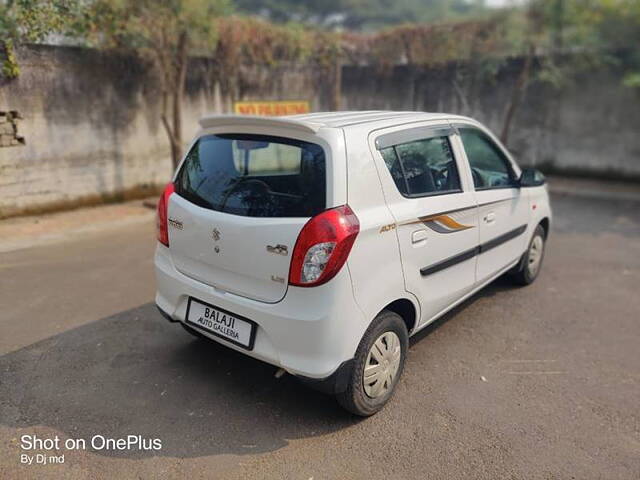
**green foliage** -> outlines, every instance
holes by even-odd
[[[361,56],[363,61],[385,67],[405,63],[412,66],[428,66],[453,62],[474,61],[479,58],[490,59],[503,57],[512,53],[511,47],[505,40],[504,24],[501,17],[496,16],[485,20],[472,20],[434,24],[408,24],[383,31],[372,35],[361,37],[359,48],[353,49],[357,56]]]
[[[538,78],[557,86],[568,82],[577,75],[595,68],[617,67],[630,72],[640,69],[640,5],[639,0],[533,0],[530,7],[536,27],[535,36],[535,44],[543,59]]]
[[[274,66],[282,62],[307,62],[314,47],[310,32],[301,25],[294,24],[283,26],[276,25],[254,18],[229,17],[220,20],[217,25],[220,37],[214,51],[214,58],[228,69],[245,64],[257,64]]]
[[[300,23],[273,24],[266,21],[242,17],[222,18],[219,22],[220,41],[213,55],[223,67],[225,81],[236,83],[242,66],[255,64],[276,65],[282,61],[319,63],[329,70],[338,62],[374,65],[386,70],[399,63],[419,68],[453,63],[457,65],[456,72],[459,87],[472,78],[479,78],[491,82],[509,57],[535,57],[534,66],[523,81],[524,86],[533,80],[557,87],[573,82],[577,75],[595,67],[610,66],[618,59],[620,50],[628,50],[625,66],[636,72],[638,49],[632,47],[640,44],[640,3],[636,0],[533,0],[524,7],[502,9],[468,18],[436,23],[408,23],[369,33],[347,31],[332,34]],[[239,2],[240,7],[250,10],[260,4],[273,17],[280,19],[295,18],[317,20],[359,5],[359,0],[332,0],[325,2],[293,2],[289,0],[272,0],[268,2],[247,1]],[[404,2],[394,2],[388,9],[395,11]],[[374,0],[366,2],[372,12],[378,2]],[[275,14],[280,7],[283,14]]]
[[[5,41],[10,39],[17,43],[36,42],[41,40],[51,33],[65,33],[79,6],[78,0],[0,0],[0,39]]]
[[[14,46],[25,43],[43,41],[49,34],[56,33],[63,34],[67,32],[75,14],[78,10],[79,0],[0,0],[0,51],[2,55],[2,74],[7,78],[16,78],[19,74],[19,67],[15,55]]]
[[[15,57],[13,42],[12,40],[5,40],[2,45],[4,57],[2,68],[2,74],[5,78],[10,79],[15,78],[19,76],[20,72],[19,66]]]
[[[629,73],[624,77],[623,82],[623,84],[627,87],[636,89],[640,89],[640,72],[631,72],[633,73]]]
[[[216,19],[230,10],[230,0],[92,0],[83,11],[82,18],[74,24],[76,36],[83,38],[91,45],[103,48],[135,53],[141,57],[150,59],[159,70],[163,93],[170,91],[177,95],[183,89],[187,54],[209,54],[216,44],[218,36]]]
[[[95,46],[133,51],[150,58],[165,72],[175,71],[180,50],[215,57],[225,75],[237,79],[241,65],[260,64],[274,66],[284,62],[313,63],[329,70],[342,61],[377,65],[384,69],[397,64],[428,66],[453,62],[471,64],[475,70],[488,77],[495,75],[506,57],[533,54],[537,57],[536,79],[558,86],[577,73],[597,65],[611,64],[625,51],[626,73],[640,71],[640,0],[532,0],[520,8],[488,9],[481,0],[234,0],[239,11],[258,13],[282,23],[272,23],[254,18],[226,16],[232,9],[231,0],[0,0],[0,52],[4,52],[4,76],[15,76],[18,72],[13,46],[28,42],[44,41],[50,33],[66,34]],[[353,31],[333,32],[320,28],[328,26],[363,30],[386,25],[396,25],[368,33]],[[168,82],[176,80],[166,76]]]
[[[214,45],[217,37],[214,22],[216,18],[229,12],[231,0],[93,0],[84,11],[83,20],[76,25],[78,35],[83,36],[92,44],[97,46],[157,54],[162,50],[175,53],[181,33],[187,35],[190,50],[207,49]]]
[[[482,19],[432,24],[406,24],[374,33],[331,32],[297,23],[277,24],[250,17],[222,17],[217,23],[219,39],[213,55],[217,62],[224,66],[227,73],[244,65],[259,64],[272,66],[284,62],[312,63],[329,68],[334,66],[337,60],[360,64],[371,64],[386,68],[398,64],[408,64],[414,66],[430,66],[454,61],[459,62],[482,60],[487,72],[495,72],[505,56],[518,53],[510,42],[508,25],[512,14],[501,14]]]
[[[257,18],[233,16],[219,19],[215,24],[220,38],[210,53],[219,67],[218,78],[224,90],[234,96],[241,81],[243,68],[255,65],[277,67],[281,65],[298,64],[314,65],[320,68],[321,77],[332,73],[337,63],[343,56],[343,40],[340,34],[310,27],[299,23],[275,24]]]

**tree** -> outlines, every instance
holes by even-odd
[[[3,58],[2,75],[9,79],[17,77],[19,73],[19,67],[16,60],[14,50],[15,46],[25,43],[32,43],[41,41],[52,33],[65,33],[73,21],[78,10],[78,0],[0,0],[0,54]]]
[[[343,34],[296,23],[277,24],[253,17],[230,16],[219,20],[217,27],[220,37],[213,52],[217,68],[218,80],[223,91],[233,99],[237,99],[243,85],[242,74],[254,67],[272,68],[282,65],[304,65],[314,68],[314,84],[319,88],[327,83],[333,87],[332,109],[340,109],[340,86],[341,64],[344,54]]]
[[[181,158],[183,146],[182,127],[182,107],[188,64],[188,55],[196,52],[210,52],[216,44],[216,24],[215,19],[229,10],[229,0],[95,0],[88,8],[80,34],[86,35],[93,44],[108,48],[115,48],[126,51],[132,51],[140,55],[151,59],[159,72],[162,101],[161,119],[169,140],[173,165],[177,166]]]
[[[525,24],[521,30],[521,38],[526,53],[521,72],[515,83],[510,100],[506,106],[501,138],[504,143],[508,143],[509,132],[517,109],[528,84],[534,81],[547,83],[556,87],[572,82],[580,74],[597,67],[618,65],[623,71],[623,85],[631,87],[640,86],[640,54],[637,46],[640,42],[640,2],[636,0],[531,0],[524,11]]]
[[[523,40],[526,51],[524,55],[523,65],[513,87],[510,98],[505,106],[503,122],[500,137],[501,141],[508,146],[509,139],[509,135],[516,112],[520,104],[531,79],[531,72],[536,52],[540,47],[546,30],[545,16],[543,10],[546,0],[538,1],[532,0],[527,8],[525,15],[525,25],[523,31]],[[558,41],[556,29],[554,40]],[[554,5],[554,14],[558,9]],[[559,0],[552,0],[557,4]]]

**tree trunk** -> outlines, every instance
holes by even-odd
[[[161,119],[169,140],[171,152],[172,164],[175,170],[182,159],[182,104],[185,85],[188,61],[187,53],[188,41],[187,32],[182,32],[179,37],[175,57],[164,57],[164,50],[158,52],[158,63],[162,71],[163,86],[162,89],[162,108]],[[169,121],[168,112],[170,99],[171,101],[171,122]]]
[[[334,64],[334,82],[333,91],[332,108],[334,111],[338,111],[341,109],[342,99],[342,62],[340,56],[341,55],[337,55]]]
[[[187,32],[182,32],[178,40],[177,57],[177,65],[176,80],[174,84],[173,101],[172,109],[173,123],[172,159],[174,168],[177,168],[182,156],[182,105],[184,94],[188,60],[187,55]]]
[[[514,87],[510,100],[505,109],[505,113],[502,131],[501,132],[500,138],[503,144],[507,146],[510,129],[516,112],[528,83],[530,75],[531,66],[534,54],[534,46],[530,45],[523,67]]]

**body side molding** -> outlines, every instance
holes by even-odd
[[[526,231],[527,226],[526,224],[521,226],[484,243],[474,248],[462,252],[437,263],[421,268],[420,272],[422,276],[427,276],[433,274],[479,255],[492,249],[504,243],[521,235]]]

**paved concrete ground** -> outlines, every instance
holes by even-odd
[[[504,280],[497,281],[413,340],[403,380],[393,401],[378,415],[362,421],[342,412],[331,398],[306,389],[290,377],[274,378],[275,369],[214,344],[199,341],[159,317],[151,303],[154,289],[151,258],[154,244],[151,220],[82,234],[78,238],[0,255],[0,478],[177,478],[366,478],[594,478],[638,479],[640,474],[640,204],[562,196],[555,199],[556,222],[541,277],[528,288],[513,288]],[[65,451],[65,465],[20,466],[20,435],[89,439],[97,434],[118,439],[131,433],[162,440],[161,451]]]
[[[122,203],[110,204],[46,214],[11,218],[0,221],[0,254],[21,249],[58,243],[92,233],[103,233],[129,225],[152,221],[155,214],[155,208],[149,208],[144,205],[153,206],[158,199],[150,198],[145,200],[136,200]]]

